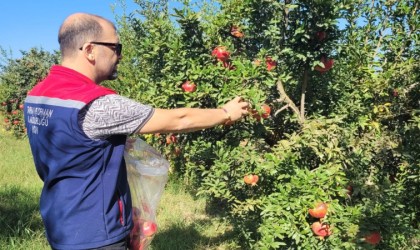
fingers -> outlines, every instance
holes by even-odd
[[[241,108],[246,109],[250,108],[249,107],[249,103],[244,101],[239,103]]]
[[[240,104],[240,107],[243,108],[247,108],[249,105],[249,103],[243,100],[245,99],[241,98],[243,97],[237,96],[233,99],[233,102]]]
[[[244,108],[242,114],[242,116],[247,116],[249,113],[248,108]]]
[[[233,99],[237,102],[242,102],[243,100],[244,99],[240,96],[237,96]]]
[[[225,105],[224,106],[229,112],[231,114],[231,118],[234,122],[235,121],[242,119],[244,116],[248,115],[248,111],[249,103],[243,100],[245,99],[241,98],[243,97],[237,96]]]
[[[239,97],[239,105],[242,110],[242,116],[244,116],[248,114],[249,102],[243,101],[245,100],[241,97]]]

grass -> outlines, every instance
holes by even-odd
[[[17,140],[4,131],[0,131],[0,153],[1,157],[0,166],[0,249],[50,249],[45,239],[42,221],[40,216],[38,203],[40,191],[42,187],[42,183],[38,177],[33,164],[30,149],[27,140]]]
[[[5,131],[0,129],[0,153],[1,157],[0,164],[0,250],[13,250],[17,249],[34,250],[44,250],[50,248],[45,238],[43,225],[39,212],[38,202],[42,184],[35,170],[28,142],[26,139],[15,139]],[[239,249],[235,242],[231,226],[215,213],[208,213],[205,199],[196,197],[189,192],[186,187],[175,181],[170,181],[163,194],[158,211],[157,220],[159,230],[152,242],[149,250],[204,249]]]
[[[186,191],[185,187],[174,182],[170,182],[163,195],[157,217],[159,227],[159,231],[152,243],[151,250],[164,249],[172,249],[170,250],[180,249],[239,249],[233,240],[233,232],[231,226],[220,217],[215,215],[211,212],[207,213],[206,201],[201,198],[195,198]]]

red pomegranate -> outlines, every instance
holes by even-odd
[[[309,213],[312,217],[317,218],[324,218],[327,213],[328,209],[328,205],[325,203],[323,202],[316,204],[315,208],[311,209],[309,209]]]
[[[219,61],[225,62],[229,59],[230,55],[230,54],[225,46],[218,46],[212,50],[212,56],[216,57]]]
[[[314,234],[318,236],[322,239],[327,236],[329,236],[332,234],[332,230],[331,230],[329,225],[318,221],[316,222],[314,222],[311,227]]]

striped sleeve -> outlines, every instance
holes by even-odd
[[[142,104],[122,96],[114,94],[110,94],[97,98],[81,110],[79,114],[79,125],[87,136],[92,139],[104,139],[112,135],[119,134],[123,134],[130,135],[141,129],[153,114],[154,110],[151,106]]]

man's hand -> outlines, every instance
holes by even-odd
[[[225,104],[222,108],[229,118],[227,122],[228,124],[231,123],[235,122],[245,116],[248,115],[248,111],[249,103],[243,100],[243,98],[237,96],[232,100]]]

